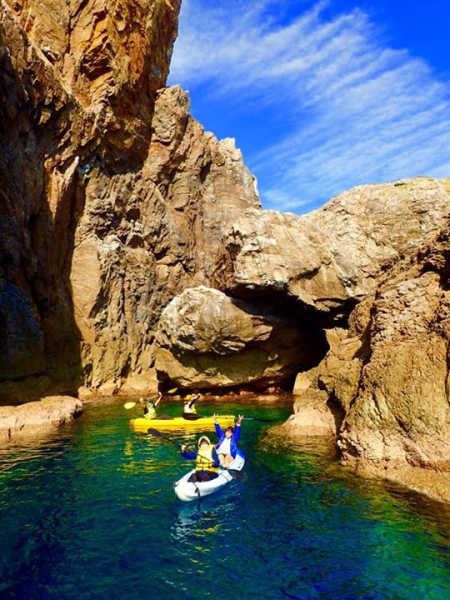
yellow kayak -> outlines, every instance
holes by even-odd
[[[130,420],[130,425],[135,431],[146,432],[150,427],[159,430],[179,430],[208,431],[215,431],[214,424],[214,418],[210,415],[193,420],[182,417],[172,417],[148,419],[144,418],[136,418]],[[218,422],[222,428],[235,425],[235,415],[219,415]]]

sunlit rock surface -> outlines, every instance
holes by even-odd
[[[449,181],[424,178],[356,188],[340,195],[318,210],[302,217],[261,210],[255,181],[231,139],[219,141],[189,115],[189,96],[178,87],[165,88],[173,44],[177,34],[180,0],[79,0],[51,3],[47,0],[4,0],[0,5],[0,325],[0,404],[14,403],[65,391],[100,394],[156,389],[162,378],[175,379],[183,388],[284,385],[298,394],[293,414],[284,428],[286,434],[335,435],[344,460],[355,467],[411,481],[405,468],[436,475],[449,472],[448,329],[448,248]],[[218,335],[212,302],[193,309],[197,318],[183,322],[179,299],[186,290],[207,287],[204,297],[220,292],[222,334]],[[181,329],[177,333],[161,316],[169,305]],[[187,349],[177,336],[186,328],[193,340]],[[160,336],[157,370],[155,336]]]
[[[25,398],[42,395],[32,380],[27,388],[22,378],[28,374],[45,375],[51,389],[85,386],[99,392],[156,388],[153,345],[157,323],[162,309],[180,290],[207,282],[221,234],[221,225],[234,219],[243,208],[260,206],[254,182],[232,140],[219,141],[189,116],[189,97],[179,88],[164,89],[177,27],[179,1],[128,2],[97,2],[74,2],[54,13],[47,2],[18,2],[2,4],[0,34],[2,103],[0,117],[0,181],[1,195],[0,279],[4,281],[0,311],[16,304],[18,313],[7,318],[16,331],[7,330],[7,363],[0,379],[21,378],[19,387]],[[0,395],[4,401],[17,400],[9,385],[0,385]],[[21,293],[24,299],[19,305],[13,301]],[[28,357],[23,347],[29,342]]]
[[[78,399],[65,396],[57,396],[53,397],[46,397],[39,401],[25,403],[18,406],[0,406],[0,443],[3,443],[11,439],[26,435],[35,433],[37,431],[48,430],[73,420],[82,413],[82,402]]]
[[[300,312],[312,314],[328,326],[347,318],[354,305],[373,290],[380,275],[405,256],[415,252],[426,241],[440,230],[448,213],[450,196],[444,182],[423,178],[388,184],[360,186],[338,196],[321,208],[305,216],[250,210],[244,211],[229,231],[224,230],[223,246],[216,274],[216,283],[220,288],[236,295],[255,294],[274,296],[294,306]]]
[[[202,286],[186,290],[178,296],[164,309],[159,324],[156,348],[156,367],[162,376],[168,378],[172,383],[185,388],[236,388],[240,386],[261,389],[291,381],[298,370],[305,369],[318,362],[327,347],[322,333],[307,322],[275,314],[275,309],[259,304],[231,298],[219,291]]]
[[[449,222],[439,234],[407,259],[398,262],[380,278],[374,291],[359,304],[350,316],[350,328],[336,336],[326,357],[310,374],[307,383],[299,387],[294,414],[285,425],[286,434],[324,434],[332,417],[338,415],[335,428],[328,428],[335,436],[344,462],[363,472],[404,483],[441,500],[450,501],[450,409],[448,352],[450,333],[450,298],[449,294],[450,254]],[[310,421],[324,425],[311,432]]]

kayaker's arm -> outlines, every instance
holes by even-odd
[[[194,409],[194,406],[196,402],[200,397],[200,394],[194,394],[191,399],[188,403],[189,408]]]
[[[213,415],[214,421],[214,425],[216,432],[217,435],[219,439],[224,435],[223,430],[222,430],[218,421],[218,415],[216,414]]]
[[[197,456],[197,452],[196,451],[186,452],[186,450],[187,446],[185,444],[181,444],[180,449],[181,454],[185,459],[190,460],[195,460]]]
[[[233,432],[233,438],[236,445],[238,441],[239,440],[241,428],[241,424],[244,418],[243,416],[239,415],[236,425]]]

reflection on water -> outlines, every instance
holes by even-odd
[[[191,466],[171,442],[130,431],[124,405],[116,401],[103,405],[90,405],[79,421],[63,427],[54,434],[36,437],[0,448],[0,600],[98,600],[141,600],[148,597],[172,600],[211,598],[222,592],[247,600],[288,598],[334,600],[444,600],[450,597],[450,512],[446,508],[396,486],[361,479],[336,465],[334,450],[325,440],[303,440],[295,448],[284,440],[268,443],[263,434],[269,424],[256,421],[244,421],[240,443],[247,456],[247,482],[234,481],[218,493],[190,504],[177,501],[172,486]],[[282,422],[290,408],[273,406],[252,407],[241,404],[225,407],[223,412],[269,417]],[[199,433],[176,432],[168,434],[175,443],[195,443]],[[164,408],[174,415],[179,408],[175,403]]]

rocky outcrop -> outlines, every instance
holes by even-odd
[[[379,279],[375,290],[360,303],[351,314],[349,330],[336,331],[327,356],[310,374],[308,383],[300,389],[294,414],[283,427],[288,435],[335,434],[343,462],[362,472],[400,482],[441,500],[450,501],[450,434],[449,365],[448,361],[450,298],[449,293],[450,253],[449,222],[436,237],[412,255],[396,264]],[[311,431],[311,421],[316,424],[315,431]]]
[[[162,380],[169,379],[171,383],[185,389],[198,388],[207,389],[249,387],[264,389],[291,381],[297,371],[307,369],[318,362],[327,347],[321,331],[307,323],[276,314],[266,306],[231,298],[219,291],[202,286],[186,290],[169,303],[161,315],[156,342],[156,367]]]
[[[1,5],[0,46],[2,61],[0,80],[3,101],[0,116],[0,181],[1,197],[0,278],[2,286],[0,313],[8,313],[6,365],[0,373],[0,401],[8,402],[35,395],[36,376],[52,389],[75,389],[81,385],[106,393],[128,388],[146,389],[156,386],[153,345],[157,323],[163,307],[182,289],[207,282],[220,237],[221,224],[234,219],[243,208],[260,206],[253,179],[231,140],[218,141],[189,116],[189,98],[180,88],[164,89],[177,24],[179,1],[155,0],[141,4],[122,0],[113,4],[99,0],[66,5],[55,20],[47,2],[17,2]],[[18,382],[14,389],[10,385],[11,378]],[[23,379],[32,376],[29,387]]]
[[[302,217],[261,210],[255,183],[232,140],[219,141],[189,115],[189,96],[178,87],[165,88],[181,0],[132,1],[78,0],[53,7],[48,0],[4,0],[0,5],[0,331],[3,346],[0,361],[0,405],[47,395],[52,391],[113,393],[119,390],[147,391],[168,379],[181,387],[227,388],[290,385],[297,370],[295,412],[283,428],[289,435],[336,435],[343,460],[361,469],[408,479],[405,469],[425,469],[435,474],[450,472],[448,365],[448,248],[449,181],[424,178],[356,188],[339,196],[319,210]]]
[[[46,1],[22,0],[2,3],[0,7],[0,207],[0,278],[3,282],[1,299],[4,313],[20,292],[27,299],[18,306],[19,315],[8,317],[16,329],[12,336],[10,326],[5,332],[9,371],[0,371],[0,382],[12,376],[20,378],[20,388],[26,390],[22,377],[46,375],[56,388],[74,388],[90,376],[95,360],[77,325],[70,279],[75,241],[79,222],[90,199],[84,180],[89,173],[96,172],[101,183],[94,190],[98,202],[107,190],[106,184],[127,171],[129,180],[147,157],[156,92],[165,82],[169,67],[172,45],[176,35],[179,1],[156,0],[140,5],[129,0],[119,0],[113,4],[99,0],[64,3],[55,7]],[[21,340],[28,338],[31,330],[33,334],[33,358],[26,370]],[[5,402],[16,400],[8,387],[0,384],[0,398]],[[34,386],[31,382],[26,395],[33,398]]]
[[[8,315],[4,329],[7,349],[0,374],[0,399],[17,402],[9,382],[15,379],[19,395],[30,395],[47,382],[58,389],[76,389],[82,386],[104,393],[156,387],[155,339],[162,310],[184,290],[204,285],[251,304],[266,303],[265,311],[272,314],[272,355],[265,367],[243,377],[216,379],[226,385],[251,381],[262,384],[285,379],[292,368],[307,368],[321,357],[314,348],[309,361],[302,360],[312,346],[323,346],[323,328],[344,326],[353,307],[374,289],[379,272],[421,244],[438,226],[449,197],[440,183],[425,179],[393,185],[358,188],[339,197],[314,214],[302,217],[262,211],[254,182],[232,140],[218,141],[189,116],[189,97],[179,87],[164,88],[177,27],[179,1],[154,0],[144,4],[120,0],[111,5],[103,0],[65,4],[54,19],[47,2],[25,0],[2,4],[0,85],[5,99],[0,116],[1,258],[0,314]],[[286,321],[318,332],[318,344],[291,336],[297,345],[297,358],[286,358]],[[407,218],[408,227],[395,227],[399,220]],[[198,373],[187,387],[206,377]]]
[[[213,136],[205,134],[201,126],[189,117],[189,104],[187,96],[179,87],[160,91],[155,105],[154,126],[148,157],[139,173],[119,175],[111,179],[95,172],[85,174],[85,209],[77,229],[70,275],[75,318],[83,339],[83,366],[89,368],[88,385],[97,387],[111,380],[118,386],[142,373],[150,373],[154,362],[154,339],[161,311],[172,298],[186,288],[208,282],[212,259],[219,241],[220,226],[246,206],[259,204],[250,174],[242,165],[242,157],[230,141],[218,142]]]
[[[411,265],[398,265],[389,278],[379,284],[376,295],[366,301],[370,306],[369,320],[357,323],[360,328],[364,324],[369,335],[365,342],[367,357],[362,363],[357,396],[347,412],[339,443],[346,462],[362,461],[377,468],[407,463],[412,466],[450,472],[450,409],[448,353],[450,337],[450,294],[449,290],[450,256],[449,228],[449,223],[435,241],[419,252],[418,260]]]
[[[17,406],[0,407],[0,444],[9,440],[20,436],[32,434],[38,431],[48,430],[64,424],[73,420],[82,413],[82,404],[80,400],[70,397],[59,396],[55,397],[48,397],[36,402],[30,402]]]
[[[231,230],[224,230],[224,238],[215,276],[216,285],[221,289],[237,296],[258,295],[273,297],[291,307],[298,313],[307,314],[329,327],[346,321],[353,307],[376,288],[378,276],[404,257],[414,252],[427,240],[432,238],[442,226],[449,211],[449,192],[444,181],[419,178],[409,181],[358,187],[339,195],[323,207],[305,216],[247,210],[233,223]]]

